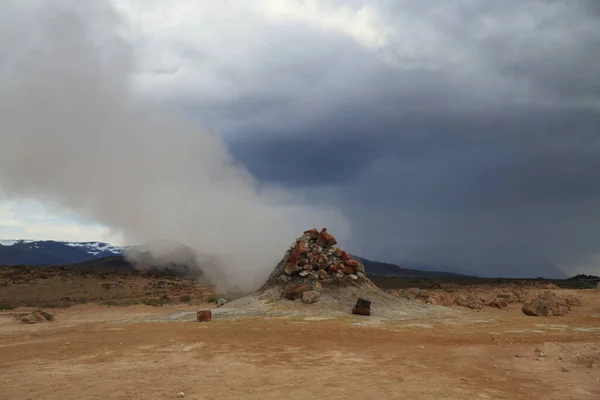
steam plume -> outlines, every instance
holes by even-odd
[[[3,55],[0,67],[0,187],[14,198],[33,198],[62,207],[104,224],[122,235],[127,243],[142,243],[164,238],[190,246],[200,255],[209,254],[219,257],[224,267],[224,283],[248,288],[261,283],[293,238],[307,228],[326,226],[339,236],[347,235],[348,225],[335,211],[316,209],[291,202],[294,194],[275,189],[259,189],[252,175],[233,161],[218,135],[205,132],[183,118],[148,106],[133,95],[133,79],[136,67],[134,50],[121,35],[127,27],[106,1],[2,2],[0,9],[0,50]],[[164,252],[166,248],[158,246],[154,252]]]

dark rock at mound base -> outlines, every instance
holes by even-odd
[[[359,298],[356,303],[352,311],[352,314],[367,316],[371,316],[371,301],[365,299]]]

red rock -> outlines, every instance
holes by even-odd
[[[201,310],[197,311],[197,321],[202,322],[210,321],[212,317],[212,314],[211,310]]]
[[[360,267],[360,262],[356,260],[352,259],[351,259],[344,261],[344,263],[345,265],[353,268],[356,269]]]
[[[352,274],[354,271],[352,267],[348,266],[344,266],[342,269],[342,271],[343,273],[349,275],[347,274]]]
[[[309,250],[308,247],[305,242],[301,241],[302,242],[298,242],[298,246],[297,247],[299,255],[303,255],[307,254]]]
[[[337,240],[330,234],[326,231],[326,228],[323,228],[320,233],[317,239],[317,243],[321,246],[325,248],[330,247],[336,244],[337,244]]]
[[[335,248],[334,252],[335,256],[338,256],[336,257],[340,258],[342,257],[342,253],[344,253],[344,251],[343,250],[339,248]]]
[[[304,235],[306,235],[310,237],[311,239],[315,239],[319,236],[319,232],[318,230],[313,228],[313,229],[308,230],[304,232]]]
[[[348,253],[347,252],[342,250],[342,252],[341,257],[344,262],[345,262],[351,259]]]
[[[312,270],[314,269],[312,265],[311,264],[307,264],[302,268],[305,270]]]
[[[318,275],[320,279],[326,279],[328,276],[327,271],[326,271],[322,269],[320,270],[318,270]]]
[[[330,265],[329,271],[333,274],[337,272],[337,271],[342,269],[343,268],[343,264],[335,264],[331,266]]]
[[[294,249],[289,255],[286,260],[286,266],[296,266],[299,260],[299,253],[297,249]]]
[[[289,300],[293,301],[298,299],[302,297],[304,292],[309,291],[310,287],[307,285],[299,285],[290,288],[283,292],[282,296]]]

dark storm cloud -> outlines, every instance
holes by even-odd
[[[345,59],[354,63],[336,63],[340,52],[314,64],[316,72],[334,66],[336,76],[316,77],[311,89],[315,104],[313,113],[286,114],[278,111],[265,120],[256,119],[239,131],[230,145],[234,154],[262,179],[298,186],[308,198],[328,201],[342,207],[354,226],[354,248],[365,255],[393,261],[411,260],[473,271],[486,275],[513,275],[522,276],[559,275],[558,266],[570,273],[583,271],[600,273],[600,266],[591,260],[600,253],[600,113],[600,74],[596,67],[600,61],[600,19],[590,11],[591,2],[531,1],[523,2],[467,2],[434,13],[421,6],[412,11],[417,19],[427,20],[449,39],[449,48],[461,50],[454,63],[440,46],[423,65],[399,67],[383,63],[373,51],[350,46],[343,47]],[[296,100],[307,92],[279,91]],[[401,54],[392,40],[386,54]],[[294,76],[294,70],[279,71],[286,76]],[[335,85],[339,81],[349,82],[347,87]]]

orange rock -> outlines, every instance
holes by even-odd
[[[341,257],[344,262],[345,262],[351,259],[348,253],[347,252],[342,250]]]
[[[294,249],[289,255],[286,260],[286,266],[289,267],[293,267],[297,265],[299,260],[299,253],[297,249]]]
[[[360,267],[360,262],[356,260],[352,259],[347,259],[349,260],[345,260],[344,263],[347,266],[349,266],[355,269],[359,267]]]
[[[337,244],[337,240],[330,234],[326,231],[326,228],[323,228],[320,233],[317,239],[317,243],[321,246],[327,248],[325,247],[330,247],[336,244]]]
[[[327,271],[326,271],[322,269],[318,271],[319,278],[322,279],[326,279],[328,276]]]

